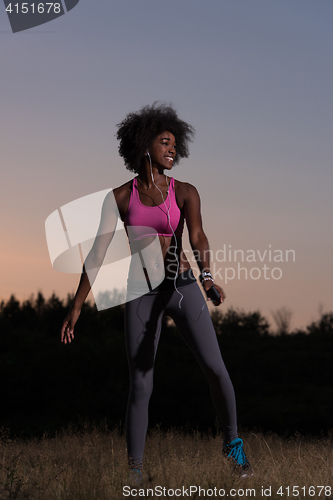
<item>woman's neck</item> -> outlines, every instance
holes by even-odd
[[[141,168],[138,174],[138,180],[147,190],[152,188],[155,185],[159,186],[163,186],[167,185],[168,187],[169,182],[166,176],[162,170],[161,172],[156,168],[152,167],[152,171],[149,165]],[[153,173],[153,178],[151,177]]]

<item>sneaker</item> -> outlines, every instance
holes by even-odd
[[[129,483],[134,486],[138,486],[143,484],[143,475],[142,470],[135,468],[134,468],[130,470],[130,471],[128,479]]]
[[[246,457],[243,447],[243,442],[241,438],[237,438],[229,443],[224,442],[222,451],[226,455],[228,459],[232,461],[234,472],[240,477],[244,478],[248,477],[253,476],[253,472],[250,464]]]

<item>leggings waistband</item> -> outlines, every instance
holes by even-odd
[[[144,282],[132,280],[128,280],[128,292],[143,294],[157,294],[161,292],[170,291],[175,290],[175,284],[177,289],[191,284],[197,281],[194,275],[192,268],[190,268],[177,276],[176,281],[171,277],[167,277],[157,286],[155,288],[153,283],[151,283],[152,290],[148,292],[148,287],[147,282]]]
[[[183,287],[191,284],[197,280],[194,276],[192,268],[190,268],[177,276],[176,280],[170,277],[166,277],[160,284],[149,293],[151,294],[158,293],[164,291],[173,291],[176,285],[177,288]]]

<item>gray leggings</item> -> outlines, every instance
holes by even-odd
[[[148,424],[148,406],[153,387],[153,374],[154,362],[161,330],[162,316],[167,313],[174,321],[183,338],[193,352],[209,382],[211,397],[218,415],[223,426],[226,440],[230,441],[237,438],[237,429],[236,406],[233,386],[223,361],[221,355],[215,332],[205,300],[196,282],[177,288],[184,295],[179,308],[180,295],[174,290],[155,293],[149,293],[126,303],[125,310],[125,330],[126,346],[130,375],[130,388],[126,418],[126,435],[129,463],[135,467],[141,467],[142,463]]]

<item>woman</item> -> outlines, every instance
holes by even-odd
[[[71,342],[74,337],[74,327],[95,275],[89,274],[89,270],[101,267],[108,246],[113,238],[116,220],[112,206],[115,201],[129,238],[132,256],[128,280],[128,289],[125,310],[125,329],[126,347],[130,373],[130,389],[126,419],[126,435],[129,463],[134,474],[141,478],[145,442],[148,424],[148,406],[153,384],[153,367],[160,334],[163,314],[171,316],[184,339],[194,353],[209,383],[212,400],[223,426],[225,435],[223,451],[231,460],[237,472],[243,477],[252,475],[251,467],[244,453],[242,440],[238,438],[234,390],[221,355],[207,305],[195,279],[190,265],[182,248],[181,238],[185,219],[188,228],[190,242],[201,273],[201,282],[208,299],[218,306],[227,298],[222,288],[214,283],[210,270],[208,241],[202,227],[199,196],[195,187],[185,182],[177,181],[165,174],[183,157],[188,157],[188,144],[194,133],[193,127],[179,119],[173,107],[155,104],[146,106],[136,113],[131,113],[118,126],[119,153],[124,159],[126,168],[137,174],[134,179],[117,188],[105,198],[100,227],[92,249],[86,260],[73,306],[63,322],[61,339],[64,343]]]

